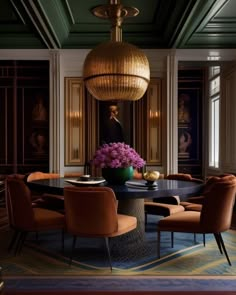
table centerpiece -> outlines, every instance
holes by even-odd
[[[102,168],[102,175],[107,182],[111,184],[124,184],[128,180],[130,180],[133,176],[133,170],[138,169],[144,166],[145,162],[137,152],[131,147],[127,144],[119,142],[113,143],[104,144],[98,148],[93,158],[93,164],[98,168]]]

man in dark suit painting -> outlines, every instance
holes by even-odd
[[[118,109],[117,105],[110,105],[109,108],[109,115],[108,119],[104,122],[102,130],[102,143],[120,142],[124,142],[123,130],[121,124],[118,119],[117,117],[118,113]]]

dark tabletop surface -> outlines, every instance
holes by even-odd
[[[156,186],[147,186],[145,180],[135,180],[129,181],[124,185],[110,185],[105,182],[98,185],[107,186],[113,189],[116,195],[117,199],[124,199],[131,198],[135,199],[140,198],[155,198],[174,195],[189,196],[199,194],[201,193],[203,187],[202,183],[187,181],[173,180],[161,179],[156,181]],[[63,196],[63,191],[65,186],[73,186],[66,180],[70,180],[73,178],[60,178],[56,179],[46,179],[29,182],[28,185],[30,189],[43,193],[59,194]],[[75,184],[79,186],[89,185],[86,182]],[[76,181],[76,178],[72,179]]]

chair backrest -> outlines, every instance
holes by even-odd
[[[108,235],[118,230],[117,206],[116,203],[116,198],[113,190],[107,187],[64,187],[64,199],[66,222],[67,229],[70,233],[75,235],[94,236],[103,236]]]
[[[9,212],[10,214],[9,219],[10,225],[11,225],[19,229],[26,230],[30,230],[34,225],[34,213],[32,208],[31,197],[31,192],[22,179],[12,178],[7,178],[7,188],[8,192],[7,197],[8,198],[7,203],[9,208]]]
[[[204,195],[210,191],[212,187],[215,183],[224,181],[233,180],[235,179],[235,176],[231,174],[224,174],[222,175],[216,176],[212,176],[208,177],[203,190],[203,195]]]
[[[27,180],[28,182],[36,180],[45,179],[49,179],[60,178],[60,174],[54,173],[46,173],[38,171],[34,172],[33,172],[29,174]]]
[[[175,180],[179,180],[190,181],[192,180],[192,176],[189,174],[181,173],[177,173],[175,174],[170,174],[166,176],[166,179]]]
[[[234,203],[235,202],[236,184],[236,177],[232,178],[224,179],[222,178],[212,184],[208,192],[204,194],[204,198],[203,205],[201,213],[201,225],[205,232],[222,232],[227,230],[230,228]]]

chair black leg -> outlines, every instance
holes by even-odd
[[[173,249],[174,245],[174,232],[171,232],[171,246]]]
[[[21,252],[23,245],[24,242],[26,237],[26,233],[24,232],[19,232],[19,235],[18,240],[17,240],[15,249],[14,254],[15,256]]]
[[[215,233],[214,232],[214,236],[219,249],[220,253],[223,254],[221,244],[221,242],[218,235]]]
[[[22,235],[21,241],[18,249],[18,253],[20,254],[22,250],[23,246],[27,236],[28,232],[23,232]]]
[[[18,232],[18,236],[16,242],[14,253],[15,257],[17,255],[20,245],[22,238],[23,233],[22,232]]]
[[[203,242],[204,248],[206,244],[205,233],[203,233]],[[194,233],[194,244],[197,244],[196,233]]]
[[[109,238],[107,237],[105,237],[105,243],[108,256],[110,265],[110,269],[112,273],[112,264],[110,252],[109,242]]]
[[[76,244],[77,237],[75,236],[73,237],[72,246],[70,258],[69,264],[71,267],[72,262],[72,258],[73,258],[74,251]]]
[[[18,238],[19,231],[15,230],[12,238],[8,247],[8,251],[12,251],[11,250],[13,247]]]
[[[219,240],[220,242],[224,253],[230,266],[232,265],[226,250],[225,246],[221,233],[216,234],[219,236]]]
[[[194,244],[198,243],[197,242],[196,237],[196,233],[194,233]]]
[[[159,260],[160,258],[160,244],[161,240],[160,242],[161,236],[161,235],[160,231],[157,231],[157,255]]]

